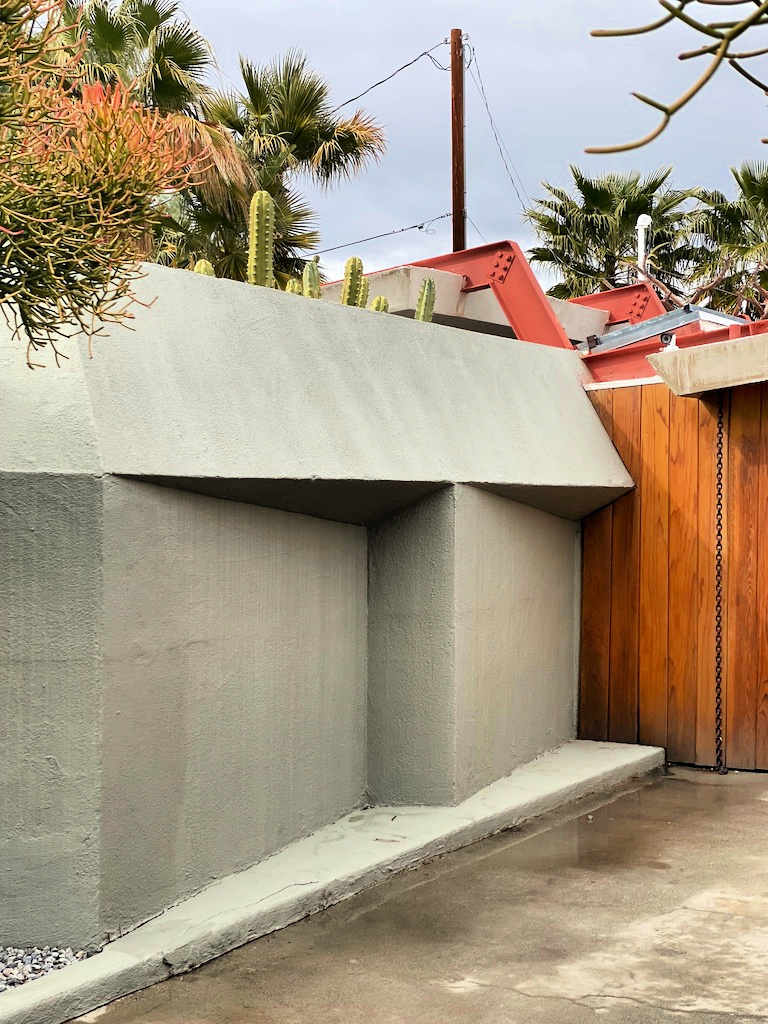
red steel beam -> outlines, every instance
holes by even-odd
[[[558,348],[574,349],[534,274],[520,246],[513,241],[503,241],[426,259],[409,265],[450,272],[465,277],[463,291],[472,291],[490,287],[497,300],[516,337],[521,340]]]
[[[648,282],[643,282],[568,300],[572,304],[608,311],[610,315],[606,326],[613,326],[621,323],[634,324],[663,314],[668,311],[655,291]]]

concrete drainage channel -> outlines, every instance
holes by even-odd
[[[591,794],[605,790],[656,769],[664,764],[664,750],[630,745],[573,741],[545,754],[454,807],[378,807],[352,813],[247,870],[220,881],[112,943],[97,955],[0,994],[0,1024],[61,1024],[117,998],[192,969],[254,939],[284,927],[436,855],[446,853]]]

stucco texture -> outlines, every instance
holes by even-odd
[[[578,660],[578,619],[580,536],[576,524],[474,488],[459,486],[456,500],[455,569],[456,795],[460,801],[546,750],[575,737]]]
[[[364,528],[195,495],[124,479],[16,475],[3,480],[2,684],[0,694],[2,775],[0,863],[0,916],[4,941],[25,945],[52,941],[94,946],[152,916],[222,875],[247,867],[362,803],[366,785],[366,537]]]
[[[576,524],[473,487],[458,485],[434,494],[369,530],[369,791],[374,802],[398,804],[455,804],[542,752],[575,737],[578,658],[579,530]]]
[[[99,939],[98,913],[99,813],[102,613],[101,544],[101,482],[91,477],[44,474],[0,474],[0,927],[0,944],[47,943],[53,917],[61,943],[94,943]]]
[[[455,557],[455,488],[445,488],[369,529],[368,707],[368,783],[371,802],[386,804],[453,804],[456,800],[454,676],[455,672],[454,613]]]
[[[148,267],[134,326],[97,341],[90,361],[81,338],[61,343],[70,358],[61,369],[27,370],[22,345],[0,329],[2,580],[0,584],[0,773],[0,943],[98,945],[231,872],[247,867],[370,800],[450,805],[572,734],[575,685],[574,602],[578,587],[577,519],[633,485],[582,387],[578,354],[358,310],[159,267]]]
[[[102,923],[106,932],[151,915],[221,875],[240,870],[360,804],[365,791],[366,667],[366,536],[363,528],[179,492],[138,482],[110,479],[105,486],[104,580],[105,602],[101,878]]]
[[[524,502],[577,519],[631,488],[632,482],[582,388],[579,353],[411,321],[157,266],[148,266],[137,292],[148,308],[137,307],[133,330],[117,328],[94,344],[95,357],[88,361],[83,342],[75,338],[62,344],[70,359],[59,369],[27,371],[21,343],[8,344],[3,391],[9,410],[0,455],[0,469],[74,470],[154,478],[214,493],[215,481],[287,481],[310,488],[316,480],[422,484],[475,483],[495,488],[526,487]],[[325,510],[329,518],[345,518],[343,493],[334,508]],[[379,488],[383,514],[391,509],[386,488]]]

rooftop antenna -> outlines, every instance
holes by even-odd
[[[451,117],[452,139],[452,222],[453,252],[466,249],[465,168],[464,110],[464,52],[463,33],[461,29],[451,29],[450,37],[451,57]]]

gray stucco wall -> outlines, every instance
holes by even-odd
[[[149,308],[137,307],[133,330],[115,328],[94,343],[94,358],[88,361],[82,338],[61,343],[70,358],[59,371],[52,367],[32,373],[24,366],[23,345],[10,342],[0,321],[0,341],[6,348],[3,385],[4,431],[0,448],[0,469],[97,472],[142,477],[166,477],[212,494],[216,481],[287,481],[311,489],[316,480],[438,485],[454,482],[526,488],[523,500],[578,519],[626,491],[633,485],[581,384],[582,367],[578,353],[422,323],[150,265],[137,291]],[[344,494],[323,515],[344,519]],[[386,487],[380,495],[384,511],[390,508]],[[300,509],[312,514],[311,500]]]
[[[99,815],[102,608],[101,549],[102,538],[101,481],[91,477],[32,474],[0,474],[0,940],[21,945],[51,942],[51,914],[57,919],[56,940],[64,944],[91,943],[99,940],[98,905]]]
[[[366,786],[366,536],[363,528],[189,494],[144,483],[111,479],[105,483],[104,571],[105,607],[101,871],[101,917],[104,932],[135,924],[220,876],[242,869],[360,804]]]
[[[565,559],[577,527],[512,505],[497,493],[576,518],[626,491],[630,479],[581,386],[578,354],[350,309],[153,266],[141,284],[135,328],[97,341],[92,362],[76,338],[63,344],[71,359],[60,369],[26,370],[22,346],[0,328],[2,579],[0,583],[0,774],[0,940],[19,944],[55,940],[83,946],[145,919],[222,875],[245,867],[358,805],[367,789],[378,801],[452,803],[568,733],[575,689],[572,637],[560,620],[579,574]],[[364,527],[333,520],[370,524],[370,574]]]
[[[414,804],[457,803],[542,752],[575,736],[578,655],[575,611],[579,592],[579,532],[576,524],[470,486],[456,485],[426,498],[369,530],[369,791],[374,802]]]
[[[4,474],[0,476],[0,897],[0,937],[4,942],[99,946],[106,935],[130,928],[221,876],[242,869],[361,804],[366,788],[366,692],[367,550],[366,529],[110,477]]]
[[[456,766],[457,798],[461,800],[541,753],[575,736],[578,642],[575,615],[578,587],[579,532],[575,523],[471,487],[458,487],[456,500],[455,621]]]
[[[374,803],[453,804],[455,796],[454,629],[455,488],[445,488],[369,529],[369,628],[368,781],[370,798]]]

